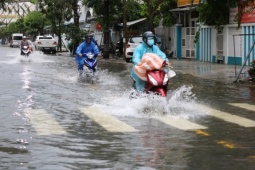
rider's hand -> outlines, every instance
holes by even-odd
[[[82,57],[82,54],[79,54],[80,57]]]
[[[171,66],[171,63],[170,62],[166,62],[166,66],[169,67]]]

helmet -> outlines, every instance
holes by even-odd
[[[85,40],[90,39],[94,38],[93,37],[93,35],[91,34],[89,34],[85,36]]]
[[[151,31],[147,31],[143,33],[142,38],[145,43],[150,47],[152,47],[152,45],[148,44],[148,40],[147,42],[148,38],[150,38],[150,37],[154,39],[154,46],[157,41],[156,37]]]
[[[24,36],[23,35],[23,39],[26,39],[28,37]]]
[[[93,38],[93,35],[89,34],[85,36],[85,40],[88,44],[89,43],[91,42]],[[91,41],[89,42],[86,40],[90,39]]]

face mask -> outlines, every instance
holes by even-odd
[[[149,41],[148,39],[148,44],[149,46],[153,46],[154,44],[154,39],[150,39]]]

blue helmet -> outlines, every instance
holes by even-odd
[[[155,44],[157,41],[157,39],[155,35],[150,31],[147,31],[143,33],[142,38],[143,40],[146,44],[147,45],[150,47],[154,46],[153,45],[149,44],[148,43],[148,39],[150,38],[154,39],[154,44],[155,46]]]
[[[93,40],[93,35],[89,34],[85,36],[85,41],[87,42],[88,39],[92,40],[90,42]]]

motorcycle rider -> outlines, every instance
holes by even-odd
[[[23,45],[24,46],[28,46],[28,47],[30,50],[31,52],[31,47],[32,49],[31,45],[32,44],[28,41],[26,36],[23,36],[22,39],[21,44],[20,42],[21,55],[25,55],[24,54],[22,50]]]
[[[147,53],[152,53],[156,54],[163,59],[166,60],[166,65],[170,66],[169,60],[167,58],[164,52],[161,51],[156,44],[157,40],[156,36],[150,31],[147,31],[143,33],[142,38],[143,42],[138,46],[135,49],[132,57],[133,67],[132,69],[131,76],[134,81],[134,86],[138,93],[145,91],[145,84],[146,82],[140,79],[137,75],[134,70],[134,66],[138,64],[141,60],[144,54]]]
[[[94,54],[95,54],[96,57],[100,57],[101,56],[99,50],[97,46],[93,41],[93,35],[86,35],[85,37],[85,41],[78,46],[76,50],[76,62],[78,65],[78,70],[81,75],[83,72],[84,60],[88,59],[86,55],[84,55],[84,53],[88,53],[90,52]]]

